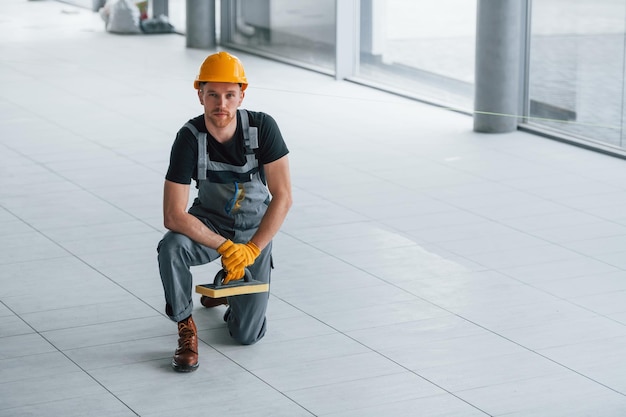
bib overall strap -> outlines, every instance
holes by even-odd
[[[251,127],[249,124],[248,112],[244,109],[238,109],[242,123],[242,129],[244,137],[244,143],[246,147],[247,151],[258,149],[258,127]]]
[[[197,172],[198,180],[206,180],[207,163],[207,134],[199,132],[191,123],[187,123],[183,126],[186,127],[196,136],[198,143],[198,151]]]
[[[254,150],[258,148],[258,128],[249,126],[248,112],[244,109],[238,109],[242,123],[242,130],[244,138],[244,143],[246,150],[246,161],[252,163],[256,162],[256,157]],[[198,142],[198,150],[197,171],[198,181],[207,179],[208,158],[207,155],[207,133],[199,132],[191,123],[187,123],[183,126],[187,128],[194,134]],[[264,175],[262,174],[263,183],[264,181]]]
[[[249,163],[253,162],[256,158],[254,150],[259,148],[258,132],[258,128],[249,125],[248,112],[244,109],[238,109],[238,110],[242,124],[242,128],[244,139],[244,144],[246,148],[246,159]],[[262,168],[259,163],[259,171],[262,182],[265,183],[265,177],[264,172]]]

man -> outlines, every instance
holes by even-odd
[[[198,368],[197,330],[192,317],[192,276],[189,267],[205,264],[221,257],[222,265],[227,272],[224,283],[243,278],[246,267],[255,280],[270,283],[272,239],[280,228],[292,204],[291,185],[286,145],[274,119],[263,112],[238,112],[248,85],[243,66],[238,58],[225,52],[209,55],[203,63],[194,84],[204,112],[187,123],[179,130],[171,150],[170,163],[165,182],[163,204],[164,224],[168,231],[158,245],[159,270],[164,289],[167,315],[178,324],[179,340],[172,362],[175,371],[188,372]],[[206,307],[229,305],[224,317],[232,337],[242,344],[253,344],[264,336],[266,329],[266,311],[269,293],[256,293],[217,299],[202,297],[201,302]],[[187,212],[191,179],[196,181],[198,196]]]

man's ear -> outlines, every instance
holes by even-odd
[[[201,87],[197,90],[198,97],[201,105],[204,105],[203,100],[203,86],[199,86]]]

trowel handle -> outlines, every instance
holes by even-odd
[[[216,275],[214,279],[214,286],[217,287],[221,286],[227,274],[227,272],[225,269],[221,269]],[[251,275],[250,271],[246,268],[244,269],[245,273],[243,278],[242,279],[246,282],[250,282],[252,278]]]

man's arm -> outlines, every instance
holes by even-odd
[[[284,156],[275,161],[264,165],[265,172],[268,188],[272,196],[271,201],[257,231],[254,235],[251,240],[259,249],[263,250],[268,244],[279,230],[292,204],[292,196],[290,175],[288,157]]]
[[[187,206],[189,197],[190,185],[176,183],[171,181],[165,180],[164,191],[163,210],[164,226],[169,230],[186,235],[193,240],[201,244],[215,249],[225,242],[225,238],[206,227],[202,222],[192,215],[187,212]]]

